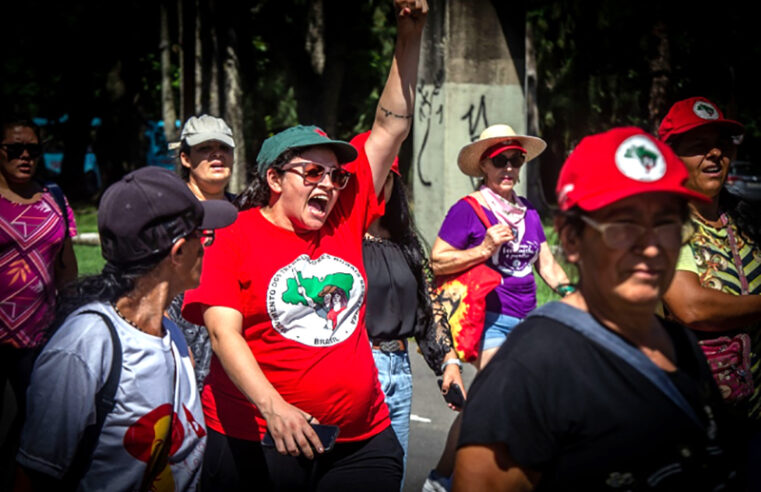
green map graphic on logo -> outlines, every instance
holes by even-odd
[[[645,169],[648,171],[654,167],[658,154],[641,145],[628,147],[623,157],[632,158],[637,158]]]
[[[714,114],[714,108],[709,105],[702,103],[698,103],[700,104],[696,105],[695,109],[699,111],[704,111],[711,118]]]
[[[336,273],[327,275],[323,278],[315,277],[304,278],[301,273],[297,271],[297,277],[286,279],[286,290],[282,296],[283,302],[294,305],[300,304],[313,308],[318,314],[329,322],[334,331],[338,325],[338,316],[347,306],[354,280],[351,274],[345,273]]]

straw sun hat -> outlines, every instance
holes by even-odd
[[[517,149],[526,152],[526,163],[542,153],[548,145],[541,138],[516,134],[511,126],[504,124],[497,124],[489,127],[484,130],[476,141],[462,148],[458,157],[458,165],[464,174],[475,177],[483,177],[479,164],[482,159],[490,158],[506,150]]]

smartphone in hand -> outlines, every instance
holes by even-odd
[[[338,426],[333,425],[311,424],[312,428],[314,429],[321,441],[324,451],[327,452],[333,449],[340,430]],[[270,434],[269,429],[265,434],[260,444],[265,447],[275,447],[275,444],[271,434]]]
[[[464,406],[465,400],[461,389],[457,383],[450,383],[449,389],[447,393],[443,395],[446,402],[451,404],[456,407],[461,408]],[[437,380],[440,389],[442,388],[443,382],[442,378]]]

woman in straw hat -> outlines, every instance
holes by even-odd
[[[536,307],[536,284],[533,273],[534,267],[550,288],[564,296],[573,290],[564,271],[554,258],[545,237],[538,211],[523,197],[518,196],[515,190],[521,167],[542,153],[547,144],[540,138],[516,134],[509,125],[499,124],[485,128],[478,140],[463,147],[458,157],[458,164],[463,174],[482,179],[479,189],[471,194],[483,210],[492,225],[487,229],[478,217],[473,207],[465,200],[460,200],[450,208],[434,243],[431,256],[434,273],[440,275],[457,273],[483,262],[503,275],[502,282],[486,297],[486,320],[481,339],[479,355],[474,364],[479,371],[488,363],[514,327]],[[451,472],[459,420],[455,420],[446,448],[435,470],[431,472],[428,482],[444,482]],[[437,488],[430,483],[432,491]]]
[[[463,199],[451,206],[432,248],[432,262],[435,275],[454,274],[483,262],[501,273],[504,281],[487,297],[486,306],[487,314],[479,357],[475,364],[480,369],[484,367],[515,325],[536,307],[536,286],[532,266],[552,290],[568,284],[568,278],[553,256],[546,240],[538,212],[524,197],[518,196],[515,190],[522,165],[540,155],[547,145],[541,138],[516,134],[510,126],[501,124],[491,126],[484,130],[477,141],[463,147],[458,157],[458,164],[463,174],[482,179],[479,189],[470,195],[477,200],[493,225],[487,229],[478,218],[473,208]]]
[[[705,359],[689,329],[655,317],[656,306],[673,278],[679,250],[691,231],[685,229],[688,200],[707,199],[683,185],[688,173],[668,147],[636,127],[618,128],[583,139],[565,162],[557,183],[560,212],[554,223],[567,258],[579,268],[578,290],[561,300],[542,305],[518,326],[484,371],[475,378],[465,410],[455,467],[453,490],[738,490],[731,425]]]

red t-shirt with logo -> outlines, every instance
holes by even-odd
[[[370,167],[363,148],[360,155],[352,166],[355,173],[340,196],[325,225],[317,231],[300,234],[277,227],[262,216],[258,207],[241,212],[233,225],[217,231],[213,245],[206,249],[199,288],[186,292],[182,315],[191,322],[203,325],[202,312],[206,306],[223,306],[235,309],[243,315],[243,335],[264,374],[286,401],[326,424],[339,425],[339,441],[363,440],[379,433],[390,424],[365,328],[366,279],[362,256],[362,237],[370,223],[382,214],[384,206],[375,194]],[[266,431],[266,421],[227,376],[218,359],[214,356],[202,395],[206,423],[211,429],[235,438],[259,441]]]

